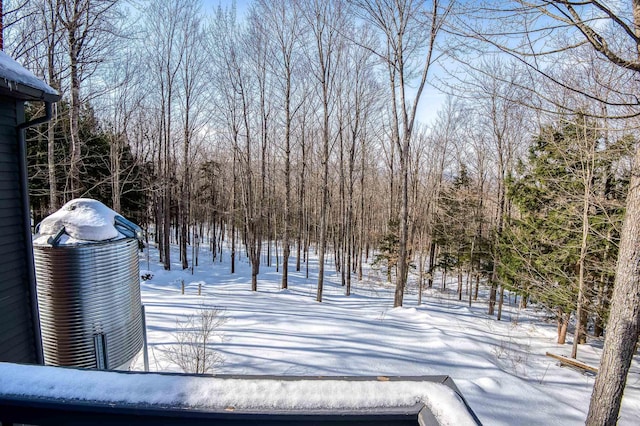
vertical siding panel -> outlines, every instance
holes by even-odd
[[[24,223],[21,200],[22,191],[19,170],[20,161],[18,149],[17,124],[20,119],[21,105],[14,99],[0,96],[0,209],[3,220],[0,221],[0,252],[5,254],[0,265],[0,310],[12,313],[0,322],[0,361],[26,363],[36,363],[36,353],[35,334],[31,318],[30,297],[26,257],[32,255],[28,251],[25,240]]]

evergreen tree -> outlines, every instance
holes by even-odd
[[[458,280],[458,289],[459,299],[462,295],[462,274],[465,269],[468,273],[473,269],[479,270],[481,263],[481,256],[486,247],[482,248],[486,243],[478,231],[482,215],[478,207],[480,198],[483,194],[478,194],[474,187],[472,179],[465,165],[461,163],[457,175],[449,186],[442,191],[439,201],[439,211],[434,228],[434,237],[439,248],[439,252],[436,265],[443,273],[443,289],[445,286],[445,282],[448,271],[457,270]]]
[[[399,253],[399,221],[397,219],[388,221],[388,232],[382,236],[379,242],[379,252],[375,257],[373,263],[374,267],[383,263],[387,269],[387,281],[391,283],[391,272],[393,268],[397,269],[397,265]]]
[[[83,141],[82,152],[83,163],[80,169],[80,186],[76,188],[81,196],[95,199],[111,206],[112,197],[110,157],[109,130],[104,130],[95,115],[93,109],[87,106],[81,112],[79,134]],[[39,128],[32,128],[27,131],[27,159],[29,171],[29,192],[34,224],[38,223],[50,213],[49,182],[47,159],[47,140]],[[125,144],[122,157],[121,178],[123,185],[120,213],[141,224],[145,217],[146,203],[143,174],[145,169],[139,167],[129,145]],[[64,112],[70,105],[64,100],[57,104],[59,118],[54,126],[56,175],[56,185],[62,197],[61,204],[71,199],[69,179],[69,128],[68,115]],[[27,117],[39,115],[31,106],[26,109]]]
[[[625,175],[615,171],[629,142],[621,141],[611,143],[594,129],[594,125],[579,115],[573,121],[560,126],[544,128],[530,146],[527,163],[520,162],[517,169],[520,177],[508,179],[508,195],[518,209],[519,216],[508,222],[499,248],[500,254],[499,277],[505,287],[530,295],[537,302],[555,312],[558,322],[558,343],[564,343],[570,314],[580,307],[583,314],[577,323],[585,326],[587,313],[603,316],[607,308],[603,288],[611,285],[613,262],[617,255],[618,230],[622,215],[621,187],[626,180]]]

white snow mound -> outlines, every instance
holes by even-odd
[[[46,241],[51,236],[55,235],[64,227],[66,234],[74,240],[89,241],[106,241],[123,235],[114,226],[115,217],[120,215],[97,200],[85,198],[79,198],[70,201],[57,211],[46,218],[41,222],[39,230],[39,236],[35,242],[42,240]]]

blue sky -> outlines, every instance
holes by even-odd
[[[206,12],[207,11],[217,7],[221,5],[225,7],[231,6],[233,2],[232,0],[202,0],[203,6]],[[237,0],[235,1],[239,17],[242,16],[252,2],[251,0]]]
[[[432,86],[427,84],[422,94],[417,113],[416,119],[425,124],[431,124],[436,117],[438,111],[445,102],[445,95],[440,92]],[[202,0],[203,10],[208,12],[216,8],[220,5],[224,8],[229,7],[235,2],[232,0]],[[237,10],[238,18],[242,19],[249,7],[253,2],[253,0],[235,0]],[[438,66],[433,66],[431,72],[432,77],[434,72],[438,72]],[[409,89],[409,93],[412,97],[416,90]]]

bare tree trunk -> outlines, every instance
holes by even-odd
[[[496,267],[494,262],[494,270],[491,275],[493,277],[490,281],[491,288],[490,289],[488,315],[493,315],[494,313],[495,306],[496,302],[497,290],[497,285],[494,280],[497,276],[497,272]]]
[[[430,244],[429,258],[428,281],[428,288],[432,288],[433,286],[435,269],[436,247],[436,243],[434,239],[433,238]]]
[[[347,191],[347,195],[346,228],[345,232],[346,248],[346,263],[345,267],[346,279],[346,294],[348,297],[351,293],[352,264],[353,242],[354,238],[353,233],[354,224],[353,223],[353,201],[354,183],[355,153],[358,131],[359,112],[357,112],[356,119],[356,126],[352,131],[352,138],[349,153],[348,184]]]
[[[189,155],[189,143],[190,137],[188,129],[189,114],[187,106],[186,117],[186,121],[184,135],[183,155],[185,164],[183,169],[182,184],[180,207],[180,251],[181,265],[183,270],[188,268],[187,245],[189,232],[190,214],[190,186]]]
[[[471,275],[474,268],[474,255],[476,243],[476,240],[480,232],[479,232],[474,235],[470,251],[470,262],[469,271],[467,276],[467,280],[468,302],[470,308],[472,305],[472,284]],[[476,270],[474,275],[479,275],[479,270]],[[482,190],[481,192],[481,198],[482,196]]]
[[[110,150],[111,185],[112,189],[112,209],[117,212],[121,211],[120,195],[122,190],[120,176],[121,172],[120,151],[121,151],[120,144],[120,136],[116,134],[111,137]]]
[[[164,253],[165,253],[163,265],[165,270],[170,270],[171,268],[170,243],[171,231],[171,174],[170,146],[171,147],[170,127],[169,123],[171,119],[171,108],[168,108],[167,123],[165,124],[164,151],[164,160],[163,193],[163,241],[162,241]],[[170,105],[171,91],[169,91],[169,103]]]
[[[558,324],[557,337],[557,344],[565,344],[570,314],[569,313],[565,313],[562,309],[558,308],[557,319]]]
[[[327,248],[329,204],[329,172],[330,138],[331,128],[329,120],[331,112],[331,89],[336,67],[339,35],[339,28],[342,23],[342,3],[333,1],[319,2],[314,1],[306,4],[305,17],[313,36],[316,52],[317,66],[315,74],[321,89],[322,117],[322,138],[321,161],[322,172],[321,179],[319,239],[318,240],[318,274],[316,300],[322,302],[323,291],[325,254]]]
[[[155,230],[154,241],[158,249],[159,253],[159,259],[160,263],[164,263],[164,247],[161,242],[163,238],[162,221],[162,205],[161,207],[162,200],[157,194],[154,198],[154,225]]]
[[[71,153],[69,175],[72,197],[77,199],[81,194],[80,172],[81,152],[81,144],[79,132],[80,102],[80,81],[78,65],[78,59],[77,42],[75,33],[76,29],[74,28],[69,30],[68,39],[69,46],[70,72],[71,83],[70,114],[70,149]]]
[[[289,233],[291,225],[290,212],[291,185],[290,168],[290,157],[291,149],[290,145],[291,123],[290,101],[291,83],[291,78],[289,74],[286,81],[285,98],[285,194],[284,217],[283,250],[283,263],[281,288],[285,289],[288,288],[288,267],[290,252],[290,238]]]
[[[505,290],[503,285],[500,285],[499,291],[498,310],[496,319],[499,321],[502,319],[502,309],[504,301],[504,292]]]
[[[603,425],[613,425],[617,423],[622,397],[632,359],[634,355],[640,331],[640,173],[640,148],[635,153],[634,163],[627,197],[624,223],[621,233],[621,238],[609,319],[607,326],[603,352],[592,395],[586,424],[590,426]],[[640,0],[633,0],[636,22],[640,22]],[[635,31],[640,33],[640,29]]]
[[[457,291],[458,295],[458,300],[461,301],[462,299],[462,270],[460,266],[459,265],[457,272],[457,281],[458,287]]]
[[[499,171],[501,178],[499,182],[498,196],[499,200],[498,204],[497,225],[497,229],[495,233],[494,240],[493,257],[494,259],[490,282],[491,287],[489,301],[488,315],[493,315],[495,307],[497,292],[497,288],[498,272],[497,268],[498,264],[497,241],[502,234],[504,223],[504,217],[506,201],[506,196],[504,186],[504,168],[500,160],[499,165],[500,171]]]
[[[365,172],[365,138],[362,136],[360,145],[361,149],[360,174],[360,217],[359,224],[360,228],[358,250],[358,280],[362,282],[363,274],[363,254],[365,243],[365,192],[364,188]]]
[[[307,252],[302,249],[303,243],[303,237],[306,228],[305,223],[306,219],[304,214],[305,208],[304,203],[306,171],[306,154],[305,135],[304,116],[303,118],[303,124],[301,130],[301,157],[302,166],[300,172],[300,185],[298,196],[298,225],[297,248],[296,271],[299,272],[301,264],[301,255],[305,253]],[[308,263],[308,262],[305,255],[305,262]],[[305,252],[301,253],[301,251]]]
[[[245,235],[248,257],[252,267],[251,282],[251,291],[257,291],[257,277],[259,273],[261,242],[261,230],[262,224],[261,215],[258,209],[256,198],[254,194],[251,161],[251,143],[249,117],[245,93],[241,92],[243,107],[243,117],[246,134],[245,137],[245,158],[243,202],[245,222]]]
[[[184,98],[183,111],[184,120],[183,127],[183,162],[182,185],[180,197],[180,226],[181,230],[180,245],[180,251],[181,263],[183,270],[188,268],[187,248],[187,244],[189,236],[189,226],[191,222],[191,153],[190,149],[192,136],[192,125],[191,120],[195,92],[196,79],[200,76],[201,69],[198,65],[196,51],[197,45],[188,37],[186,39],[190,41],[185,48],[182,74],[183,94]],[[198,22],[194,17],[190,17],[191,31],[188,36],[193,34],[197,36]]]
[[[79,43],[83,42],[78,40],[79,20],[81,17],[78,3],[73,1],[73,4],[64,4],[63,9],[58,6],[58,15],[66,29],[67,33],[67,38],[69,62],[70,90],[71,94],[69,107],[70,121],[70,161],[69,176],[72,198],[76,198],[80,196],[80,168],[81,152],[79,132],[80,100],[80,80],[78,59],[79,49]],[[62,18],[63,11],[66,21]]]
[[[323,136],[322,159],[322,166],[323,170],[321,188],[322,194],[321,199],[320,222],[320,231],[318,259],[318,270],[317,293],[316,300],[322,303],[323,288],[325,255],[327,234],[327,223],[329,196],[328,183],[329,157],[329,120],[326,88],[323,89],[325,100],[323,114]]]
[[[114,27],[109,20],[111,11],[114,9],[115,1],[85,0],[55,0],[55,16],[66,32],[67,52],[69,60],[70,96],[69,112],[70,116],[70,158],[69,181],[73,199],[81,196],[83,187],[80,174],[82,161],[82,143],[79,130],[81,106],[80,90],[83,77],[82,72],[86,71],[83,66],[86,62],[87,51],[91,54],[90,61],[97,62],[103,59],[106,49],[99,47],[101,38],[115,35]],[[54,4],[51,0],[49,4],[53,11]],[[53,39],[48,39],[50,44]]]
[[[48,0],[43,8],[43,21],[46,27],[47,49],[47,62],[48,84],[53,88],[59,91],[60,87],[60,83],[57,77],[55,61],[56,51],[58,47],[58,25],[60,22],[56,13],[54,4],[54,0]],[[54,117],[47,123],[47,157],[49,185],[49,213],[52,213],[59,208],[59,199],[56,176],[55,141],[55,126],[58,118],[55,104],[53,110]]]
[[[372,24],[381,31],[386,51],[379,55],[387,59],[391,99],[392,131],[392,142],[398,150],[400,166],[400,215],[398,271],[394,296],[394,307],[402,306],[408,272],[409,256],[409,247],[408,174],[410,154],[410,145],[418,104],[425,85],[431,63],[435,40],[441,24],[439,4],[438,0],[433,0],[431,10],[424,10],[424,2],[396,2],[383,7],[367,1],[355,2]],[[426,53],[422,66],[419,82],[413,100],[409,101],[406,91],[408,81],[405,81],[411,71],[409,53],[414,50]],[[408,29],[419,17],[427,16],[430,22],[428,41],[421,39],[417,41],[411,37]],[[392,199],[390,205],[390,211],[394,212]]]
[[[56,172],[55,145],[55,137],[54,128],[56,120],[54,117],[47,125],[47,144],[48,166],[49,188],[49,212],[52,213],[59,208],[58,195],[57,191]]]
[[[309,242],[310,236],[310,221],[308,217],[308,212],[307,214],[307,219],[305,220],[306,226],[304,244],[304,248],[305,270],[305,278],[309,280],[309,250],[310,240]]]
[[[409,184],[408,177],[410,133],[404,133],[403,149],[400,153],[401,196],[400,225],[398,264],[398,273],[396,277],[396,286],[394,296],[394,307],[402,306],[408,271],[408,253],[409,231],[408,190]],[[405,105],[404,94],[401,98],[402,105]]]
[[[235,273],[236,253],[236,223],[237,191],[237,142],[234,146],[233,163],[232,169],[233,177],[232,190],[231,209],[228,219],[231,223],[231,231],[230,235],[231,241],[230,268],[231,275]]]
[[[587,158],[582,160],[584,172],[582,178],[584,188],[583,199],[582,226],[582,235],[578,265],[579,272],[578,285],[578,293],[576,315],[576,326],[572,348],[571,357],[575,359],[577,356],[577,350],[578,344],[586,340],[586,312],[584,310],[586,286],[585,277],[585,262],[587,254],[588,244],[588,237],[590,229],[589,216],[589,209],[591,205],[592,179],[593,173],[595,166],[595,152],[595,143],[591,143],[590,139],[587,135],[586,119],[583,127],[585,148],[583,156],[586,152]]]
[[[422,303],[422,299],[424,287],[424,241],[425,237],[424,232],[420,232],[420,240],[419,263],[419,270],[418,275],[419,275],[418,298],[418,305],[420,306]]]
[[[480,279],[480,274],[477,274],[476,277],[474,292],[473,300],[477,300],[478,298],[479,287]]]

